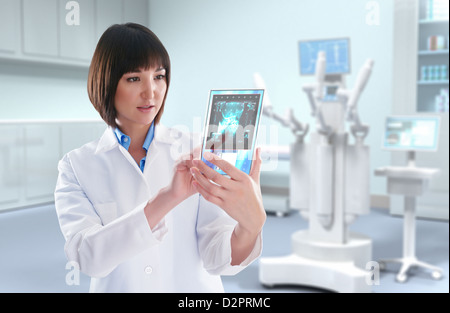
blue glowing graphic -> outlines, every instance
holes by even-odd
[[[315,70],[317,57],[319,51],[324,51],[326,55],[326,74],[346,74],[350,73],[350,62],[349,43],[349,39],[343,38],[345,39],[318,40],[312,41],[302,41],[299,43],[300,55],[300,71],[301,75],[311,75],[315,74]]]
[[[263,90],[212,90],[210,97],[207,130],[205,135],[204,150],[215,154],[226,160],[248,174],[250,170],[252,162],[253,152],[256,140],[256,133],[262,109]],[[212,164],[203,159],[209,166],[222,174],[226,174]]]
[[[253,144],[253,137],[258,115],[257,107],[261,100],[261,95],[257,94],[235,94],[227,95],[220,94],[212,96],[211,109],[209,124],[208,135],[206,144],[206,148],[216,150],[222,150],[251,149]]]

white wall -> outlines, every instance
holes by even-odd
[[[149,0],[149,26],[160,38],[168,50],[172,60],[173,76],[163,122],[170,125],[185,125],[194,130],[193,117],[199,117],[203,120],[208,90],[215,88],[244,88],[253,87],[252,73],[260,72],[264,78],[272,101],[278,113],[283,114],[288,107],[294,107],[295,115],[303,122],[313,123],[306,96],[301,90],[302,85],[311,82],[311,77],[299,76],[298,40],[340,37],[351,37],[352,74],[347,77],[347,86],[352,86],[360,67],[368,57],[375,59],[374,71],[359,104],[361,119],[372,126],[366,142],[371,148],[372,173],[375,168],[390,163],[390,154],[379,149],[385,116],[391,113],[393,5],[391,0],[366,1],[362,0],[232,0],[225,1],[209,0]],[[373,177],[371,181],[371,194],[385,194],[385,180]],[[375,12],[365,8],[374,4],[379,6],[379,25],[368,25],[365,18]],[[294,138],[287,129],[279,127],[277,144],[288,145]],[[281,163],[277,172],[286,175],[289,169],[287,163]],[[261,124],[268,125],[273,122],[264,117]]]
[[[4,61],[0,63],[0,120],[31,119],[98,119],[99,116],[88,99],[87,90],[87,69],[80,69],[28,63],[16,63]]]

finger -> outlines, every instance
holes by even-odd
[[[245,179],[245,173],[240,170],[233,165],[214,154],[213,153],[205,152],[203,155],[206,160],[211,163],[217,166],[224,172],[229,175],[231,179],[235,180],[240,181]]]
[[[177,171],[186,170],[190,169],[193,165],[192,160],[192,158],[187,155],[178,160],[175,165],[175,168]]]
[[[227,189],[231,187],[230,183],[231,181],[230,180],[213,169],[201,160],[193,160],[193,165],[198,168],[201,173],[207,178],[212,181],[213,181],[218,184]]]
[[[193,154],[191,151],[190,153],[184,154],[179,157],[176,161],[175,166],[183,165],[187,165],[187,166],[191,165],[188,163],[193,160]]]
[[[192,183],[197,192],[201,194],[205,200],[206,200],[220,207],[223,205],[223,200],[220,198],[210,193],[201,186],[198,182],[199,181],[193,181],[193,183]]]
[[[183,154],[177,159],[177,161],[190,160],[194,159],[193,158],[193,153],[194,153],[192,150],[191,152]]]
[[[181,171],[184,170],[188,168],[185,160],[178,160],[175,164],[174,168],[176,172],[177,171]]]
[[[200,159],[201,157],[202,145],[198,145],[200,146],[195,147],[192,152],[191,154],[194,160],[195,159]]]
[[[253,161],[250,173],[250,175],[256,183],[260,184],[260,173],[262,164],[261,153],[261,149],[259,146],[256,150],[255,157]]]
[[[192,169],[191,167],[191,172],[196,182],[198,182],[200,186],[210,194],[211,194],[217,197],[222,198],[224,197],[224,191],[222,187],[212,183],[200,172],[198,168],[193,167]]]

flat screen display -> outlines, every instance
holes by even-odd
[[[350,74],[350,53],[349,48],[350,44],[348,38],[341,38],[337,39],[320,40],[306,41],[299,41],[300,65],[300,75],[314,75],[315,73],[316,62],[319,51],[324,51],[326,55],[326,74]]]
[[[416,116],[391,116],[386,119],[384,138],[383,136],[383,148],[390,150],[417,151],[436,151],[438,148],[440,122],[440,118],[437,116],[424,117]]]

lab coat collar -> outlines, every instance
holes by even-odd
[[[155,143],[173,144],[178,137],[180,136],[179,131],[173,129],[169,129],[165,126],[161,124],[157,124],[155,127],[154,139]],[[111,150],[119,145],[117,138],[115,135],[114,130],[111,126],[108,126],[98,143],[95,153],[96,154],[102,153]]]
[[[175,141],[181,137],[181,132],[175,129],[170,129],[165,126],[161,124],[157,124],[155,128],[155,132],[154,139],[155,141],[160,143],[171,144],[175,143]]]
[[[118,141],[115,135],[114,130],[111,126],[108,126],[108,127],[103,134],[98,143],[96,149],[95,154],[97,154],[108,151],[119,145]]]

